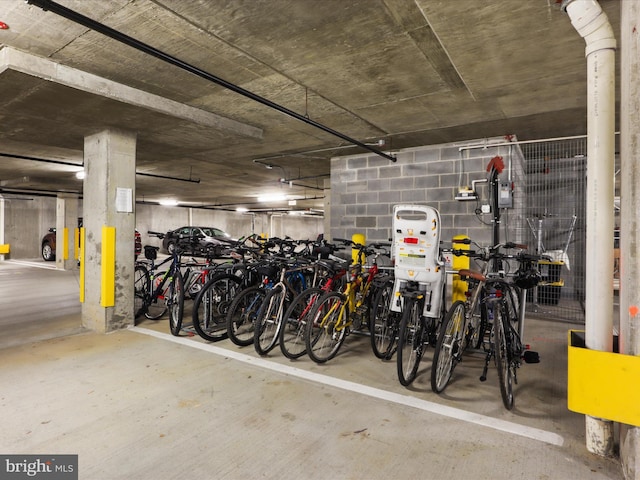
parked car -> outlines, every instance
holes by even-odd
[[[56,252],[56,228],[52,226],[49,231],[43,238],[41,242],[41,250],[42,258],[46,261],[51,261],[55,260]],[[134,255],[136,259],[141,252],[142,248],[141,235],[136,228],[134,235]]]
[[[195,255],[220,255],[222,248],[232,242],[233,240],[229,234],[217,228],[210,227],[186,226],[167,232],[163,240],[163,247],[168,253],[172,253],[177,245],[183,252]]]

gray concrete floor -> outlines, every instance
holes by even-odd
[[[457,367],[454,381],[440,397],[432,393],[429,385],[430,349],[425,357],[415,384],[407,389],[397,382],[395,362],[382,362],[371,354],[368,337],[351,335],[338,356],[322,367],[305,358],[293,363],[276,352],[260,359],[251,347],[239,348],[227,341],[210,344],[187,334],[177,338],[169,335],[168,320],[146,321],[132,329],[101,336],[81,329],[79,309],[56,316],[55,299],[49,299],[50,313],[24,323],[18,307],[9,319],[5,313],[15,302],[15,280],[20,275],[32,275],[31,302],[38,303],[47,290],[46,282],[73,284],[73,273],[44,270],[0,262],[0,416],[2,423],[0,454],[78,454],[80,479],[246,479],[250,478],[307,479],[615,479],[622,478],[619,460],[596,457],[585,450],[584,417],[566,410],[566,364],[567,330],[576,326],[536,318],[528,319],[525,341],[540,353],[542,363],[522,366],[516,391],[516,408],[510,412],[502,407],[495,369],[490,369],[487,383],[478,382],[484,359],[471,354]]]

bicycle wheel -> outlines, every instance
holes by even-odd
[[[460,360],[464,347],[465,334],[464,330],[465,324],[465,303],[461,301],[456,301],[447,313],[444,319],[438,339],[436,343],[431,370],[431,384],[432,390],[436,393],[441,393],[446,388],[455,367]]]
[[[337,292],[329,292],[319,299],[310,316],[310,320],[307,324],[305,335],[305,344],[307,352],[311,359],[317,363],[323,363],[333,358],[337,353],[345,338],[346,332],[346,324],[349,317],[349,312],[343,295]]]
[[[179,270],[174,273],[168,289],[168,298],[167,302],[169,311],[169,317],[170,331],[174,336],[178,336],[182,327],[184,308],[184,283],[183,278]]]
[[[241,284],[241,280],[234,275],[228,274],[221,274],[213,277],[204,285],[194,300],[192,318],[194,328],[200,337],[208,341],[217,341],[227,338],[227,328],[226,317],[230,306]]]
[[[285,300],[287,292],[281,285],[278,285],[268,291],[256,316],[256,327],[254,331],[254,346],[256,351],[260,356],[265,355],[269,352],[276,346],[280,329],[283,311],[286,307]]]
[[[306,353],[305,333],[306,325],[314,306],[323,293],[322,289],[314,287],[304,291],[295,298],[289,306],[283,317],[283,322],[280,329],[279,338],[280,349],[285,356],[290,359],[298,359]]]
[[[400,320],[400,313],[391,311],[391,303],[393,299],[393,282],[388,282],[378,289],[374,298],[371,315],[370,330],[370,337],[372,349],[376,358],[386,359],[390,359],[395,351],[393,349],[395,344]]]
[[[264,289],[259,286],[253,286],[242,291],[236,296],[228,310],[226,318],[227,333],[231,341],[238,346],[248,346],[253,342],[256,317],[266,293]]]
[[[147,268],[143,265],[136,265],[134,271],[134,318],[136,319],[143,315],[145,311],[145,300],[149,297],[150,287],[150,280]]]
[[[167,279],[163,287],[163,291],[155,298],[151,297],[145,313],[145,317],[152,320],[159,320],[167,311],[167,304],[168,286],[172,279]],[[150,275],[151,287],[154,293],[158,285],[162,282],[166,272],[158,272],[154,275]]]
[[[509,350],[509,345],[507,341],[508,318],[503,311],[501,302],[494,302],[493,315],[493,330],[496,364],[497,368],[501,394],[504,406],[510,411],[514,405],[513,384],[513,371],[511,365]]]
[[[407,386],[411,384],[414,380],[424,351],[424,346],[425,326],[421,316],[422,310],[421,302],[411,298],[405,298],[403,307],[402,318],[399,329],[397,355],[397,371],[399,380],[402,385]]]

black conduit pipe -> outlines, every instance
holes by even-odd
[[[66,161],[53,160],[40,158],[30,156],[4,153],[0,152],[0,157],[14,158],[33,161],[47,163],[79,167],[85,168],[83,163],[80,164]],[[139,172],[135,172],[136,175],[156,178],[170,180],[180,181],[194,183],[200,183],[200,179],[196,178],[196,179],[189,178],[189,179],[147,173]]]
[[[41,8],[45,11],[50,11],[70,20],[150,55],[237,93],[289,116],[374,153],[395,162],[396,158],[379,150],[319,123],[247,90],[180,60],[168,54],[81,14],[50,0],[27,0],[27,3]]]

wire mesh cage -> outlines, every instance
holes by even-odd
[[[586,237],[586,215],[587,144],[586,137],[572,138],[525,143],[520,145],[524,161],[524,187],[526,201],[517,207],[521,209],[520,215],[525,219],[523,236],[530,245],[534,245],[537,253],[545,254],[549,259],[540,262],[541,284],[529,293],[529,306],[528,311],[563,320],[580,322],[584,321]],[[615,224],[619,225],[618,209],[616,211]],[[619,181],[616,185],[616,196],[619,191]]]

